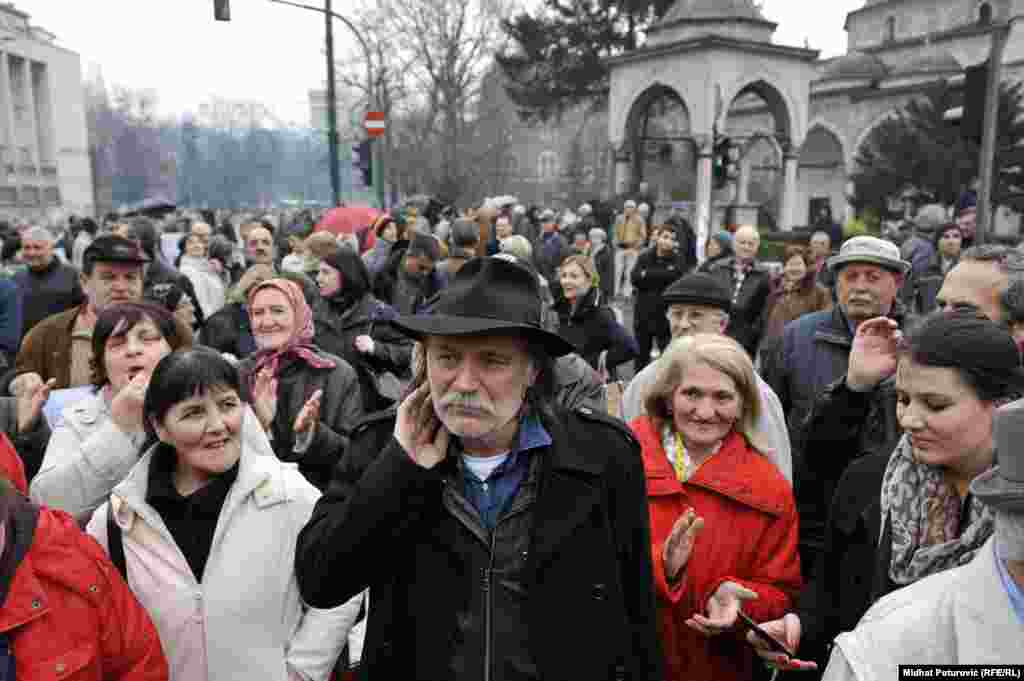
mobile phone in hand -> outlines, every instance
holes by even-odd
[[[743,624],[752,631],[754,632],[755,636],[766,644],[772,652],[783,654],[791,658],[795,657],[794,651],[793,653],[784,645],[772,636],[740,609],[738,615]]]

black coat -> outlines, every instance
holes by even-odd
[[[794,475],[794,493],[800,518],[800,544],[806,571],[813,568],[814,557],[824,544],[830,492],[846,464],[861,454],[859,438],[851,435],[849,429],[857,429],[863,421],[850,421],[839,411],[819,409],[813,427],[808,420],[816,403],[829,404],[827,389],[846,376],[853,336],[841,307],[837,305],[831,310],[807,314],[787,324],[784,329],[781,346],[777,352],[767,353],[762,375],[777,394],[787,417],[793,449]],[[898,321],[902,320],[901,308],[897,307],[892,316]],[[830,456],[837,462],[833,468],[829,467]],[[850,392],[845,389],[834,397],[840,397]],[[852,404],[859,404],[855,395]]]
[[[329,353],[343,358],[357,370],[366,412],[376,411],[384,405],[378,405],[372,375],[389,372],[402,379],[409,376],[413,344],[411,340],[397,333],[389,323],[396,315],[394,309],[378,300],[371,294],[367,294],[342,313],[327,300],[320,298],[314,309],[315,330],[315,345]],[[374,339],[374,352],[368,355],[355,349],[355,339],[362,335],[367,335]]]
[[[223,353],[228,353],[241,360],[247,357],[257,350],[247,309],[243,303],[228,303],[206,320],[200,334],[200,343]]]
[[[795,611],[801,619],[802,635],[799,656],[818,660],[820,669],[824,669],[828,659],[828,646],[839,633],[852,630],[873,603],[897,587],[887,575],[892,553],[891,529],[887,522],[883,532],[881,506],[881,486],[890,453],[878,453],[856,460],[846,471],[840,481],[831,506],[824,547],[815,561],[813,573],[800,595]]]
[[[599,287],[604,296],[605,300],[610,300],[614,299],[615,277],[614,250],[606,244],[605,244],[597,254],[592,256],[600,281]]]
[[[587,408],[572,412],[559,409],[542,420],[554,444],[533,454],[543,459],[528,552],[524,611],[529,650],[543,680],[663,679],[663,663],[656,627],[649,522],[639,444],[624,425]],[[458,611],[480,576],[462,572],[459,521],[443,507],[441,465],[429,470],[418,466],[394,439],[395,414],[386,412],[363,423],[297,543],[296,574],[303,599],[312,607],[332,609],[369,586],[372,600],[362,663],[366,678],[434,681],[449,677]]]
[[[423,278],[418,292],[408,309],[402,309],[400,302],[395,300],[396,291],[401,274],[401,270],[404,266],[404,258],[410,242],[404,241],[395,243],[387,263],[374,279],[373,284],[373,294],[380,300],[391,306],[400,314],[412,314],[420,312],[428,301],[444,287],[446,281],[436,268]]]
[[[634,328],[639,334],[643,329],[653,333],[668,329],[668,323],[665,317],[666,306],[662,298],[664,289],[681,277],[684,273],[679,256],[675,253],[665,257],[659,256],[655,248],[650,248],[639,255],[631,275],[631,279],[635,292]]]
[[[341,358],[321,353],[338,364],[333,368],[315,368],[300,360],[283,361],[278,370],[277,411],[273,422],[271,443],[276,455],[283,461],[298,462],[299,471],[318,489],[324,490],[334,468],[347,449],[352,430],[363,416],[363,402],[355,370]],[[306,451],[300,454],[294,452],[295,440],[293,426],[298,413],[317,389],[323,390],[319,421],[312,441]],[[239,363],[239,371],[243,400],[251,403],[252,398],[250,387],[255,360],[251,357]]]
[[[15,273],[12,278],[18,289],[22,307],[22,318],[21,337],[25,336],[37,323],[50,316],[81,305],[85,300],[85,295],[80,285],[79,274],[76,268],[62,262],[55,255],[44,271],[38,272],[26,268]]]
[[[754,357],[763,333],[764,319],[763,312],[772,289],[770,272],[756,262],[753,269],[746,275],[733,305],[726,334],[741,344],[751,357]],[[735,287],[735,256],[719,260],[709,267],[706,271],[727,287],[731,295]]]
[[[568,299],[562,298],[554,305],[559,317],[558,334],[575,346],[579,354],[594,368],[598,368],[600,353],[608,351],[607,364],[610,369],[634,358],[638,352],[635,339],[619,324],[613,311],[605,302],[602,293],[596,288],[592,288],[574,311]]]

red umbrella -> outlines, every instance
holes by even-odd
[[[345,206],[329,210],[315,227],[315,231],[329,231],[336,235],[347,234],[357,234],[370,226],[377,217],[382,214],[381,210],[365,206]]]

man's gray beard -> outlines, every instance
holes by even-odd
[[[1013,513],[997,510],[995,522],[995,534],[997,545],[998,555],[1006,560],[1024,562],[1024,513]]]

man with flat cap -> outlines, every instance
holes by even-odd
[[[87,299],[83,304],[47,318],[37,324],[24,339],[16,360],[14,381],[10,381],[9,389],[14,396],[30,393],[47,384],[56,389],[88,385],[92,383],[91,360],[91,336],[98,314],[110,304],[140,301],[142,297],[145,265],[151,261],[136,242],[114,234],[96,238],[84,252],[80,282]]]
[[[369,678],[417,680],[662,679],[663,667],[656,626],[648,512],[639,445],[623,424],[586,407],[570,412],[551,401],[552,360],[574,350],[565,340],[541,327],[539,279],[521,265],[492,256],[465,263],[428,314],[399,316],[392,324],[422,345],[409,396],[394,410],[370,418],[354,430],[351,445],[297,543],[296,572],[301,594],[310,607],[331,608],[369,587],[373,594],[362,661]]]

